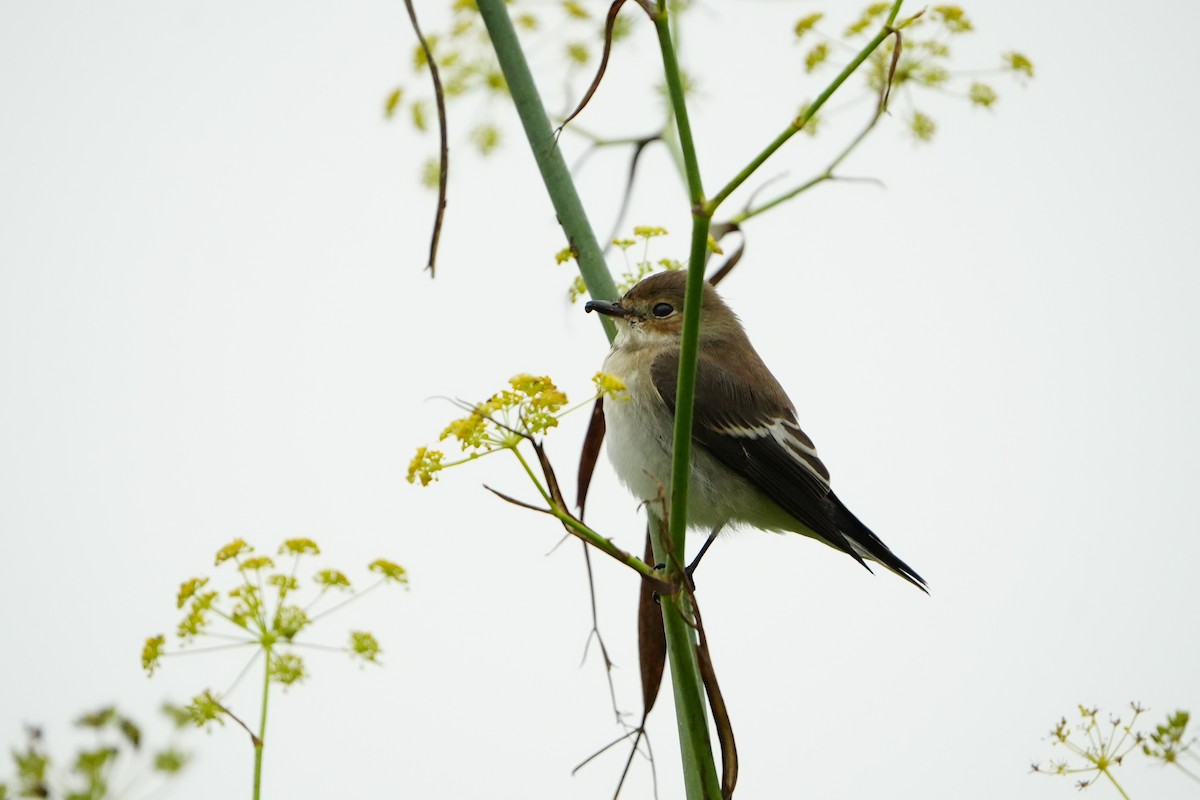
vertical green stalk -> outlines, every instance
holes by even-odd
[[[656,558],[675,567],[684,561],[685,553],[695,385],[704,278],[711,216],[706,209],[701,176],[684,93],[683,83],[672,37],[667,0],[658,0],[655,21],[673,117],[676,125],[692,209],[692,230],[683,318],[680,361],[675,407],[669,529],[671,559],[656,542]],[[703,686],[696,657],[696,642],[688,596],[681,592],[661,602],[675,701],[687,800],[718,800],[722,794],[714,759]],[[651,514],[652,542],[659,526]],[[672,578],[685,584],[686,576],[676,573]]]
[[[722,797],[721,786],[717,773],[709,729],[703,682],[695,656],[696,644],[690,604],[685,593],[679,592],[660,598],[669,661],[687,800],[718,800]],[[647,512],[650,537],[656,562],[669,564],[683,559],[663,538],[671,536],[653,512]]]
[[[259,728],[255,742],[255,755],[253,793],[253,800],[260,800],[262,769],[263,750],[265,742],[265,731],[267,719],[269,691],[270,685],[272,649],[267,645],[264,649],[264,667],[260,722]]]
[[[677,60],[671,35],[667,0],[659,0],[655,21],[673,115],[678,133],[693,214],[693,221],[681,340],[681,356],[676,398],[670,507],[670,525],[672,542],[679,559],[683,558],[686,541],[686,515],[689,484],[695,380],[701,305],[710,216],[703,211],[704,203],[702,183],[682,83],[682,76]]]
[[[578,265],[588,291],[594,299],[616,300],[618,293],[563,157],[503,0],[478,0],[477,5],[486,26],[509,90],[560,224],[577,256]],[[610,317],[598,315],[610,342],[615,336],[615,325]]]

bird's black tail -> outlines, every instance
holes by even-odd
[[[928,595],[927,583],[919,574],[890,550],[868,527],[855,517],[843,503],[831,493],[829,497],[833,504],[838,528],[861,557],[877,562],[911,583]]]

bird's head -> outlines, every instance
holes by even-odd
[[[682,330],[682,318],[686,288],[687,272],[681,270],[660,272],[645,278],[626,293],[618,302],[592,300],[585,304],[585,310],[609,315],[617,321],[619,334],[651,341],[679,340]],[[704,283],[701,338],[719,338],[741,328],[733,312],[724,303],[710,284]]]

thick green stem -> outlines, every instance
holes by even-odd
[[[254,744],[255,748],[254,779],[253,786],[253,800],[260,800],[262,771],[263,751],[265,743],[265,732],[267,719],[271,669],[272,652],[271,647],[267,645],[264,649],[264,668],[260,723]]]
[[[690,199],[693,205],[693,210],[697,210],[704,202],[700,173],[684,93],[682,74],[677,61],[671,33],[666,0],[660,0],[655,21],[671,107],[671,112],[679,138],[679,142]]]
[[[580,271],[591,297],[607,300],[617,299],[618,293],[563,156],[503,0],[478,0],[477,4],[487,29],[507,84],[559,222],[576,254]],[[609,316],[598,315],[610,342],[615,336],[615,325]]]

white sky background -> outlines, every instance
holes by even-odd
[[[0,11],[0,742],[18,745],[24,722],[42,723],[60,760],[68,753],[70,718],[110,701],[146,721],[161,700],[228,686],[242,663],[228,656],[175,659],[148,681],[137,664],[143,638],[174,629],[177,583],[212,570],[212,552],[239,535],[272,552],[283,537],[309,536],[361,583],[366,562],[382,554],[410,568],[412,591],[377,594],[316,626],[312,639],[340,645],[348,628],[373,629],[385,647],[385,667],[358,669],[336,654],[309,653],[310,682],[273,699],[264,785],[268,797],[609,797],[624,756],[613,752],[572,778],[570,768],[617,733],[598,659],[578,667],[590,620],[579,548],[548,520],[496,501],[480,483],[532,498],[515,465],[496,460],[452,471],[424,491],[403,482],[407,460],[457,413],[434,394],[482,399],[517,371],[548,373],[579,399],[607,349],[596,321],[562,300],[571,272],[551,259],[563,242],[513,115],[501,110],[509,144],[487,162],[469,154],[464,132],[486,113],[458,104],[450,202],[437,281],[422,271],[434,198],[415,184],[433,142],[381,117],[382,100],[398,79],[423,92],[407,70],[413,41],[401,3],[8,3]],[[1118,711],[1135,698],[1151,708],[1148,725],[1178,706],[1200,713],[1194,616],[1200,547],[1194,505],[1200,473],[1198,190],[1193,36],[1200,14],[1194,3],[1057,4],[983,1],[967,6],[980,32],[960,41],[960,66],[988,66],[1009,47],[1028,52],[1039,72],[1027,90],[996,78],[1001,99],[993,114],[940,98],[920,103],[941,125],[934,144],[916,147],[894,122],[877,133],[843,168],[888,185],[828,185],[749,226],[748,254],[723,291],[799,409],[846,503],[931,582],[932,597],[803,538],[740,534],[718,543],[697,577],[716,665],[739,737],[742,797],[1071,798],[1071,781],[1027,775],[1029,761],[1054,756],[1044,734],[1079,701]],[[714,190],[824,84],[803,76],[790,25],[813,4],[711,3],[691,15],[685,47],[699,89],[692,106],[707,187]],[[581,124],[608,134],[645,133],[658,123],[644,88],[657,60],[644,30]],[[171,798],[241,797],[249,792],[251,747],[229,727],[186,739],[197,760]],[[598,556],[601,624],[615,661],[622,708],[638,711],[634,577]],[[631,222],[671,228],[652,255],[684,257],[687,239],[684,197],[659,150],[647,165]],[[845,96],[821,139],[798,138],[761,174],[808,178],[870,112]],[[638,514],[604,462],[590,499],[590,521],[630,550],[641,550]],[[580,185],[603,236],[615,207],[624,157],[606,153],[587,164]],[[682,797],[668,688],[651,722],[663,800]],[[1196,785],[1136,761],[1121,772],[1135,798],[1195,797]],[[581,414],[549,438],[560,474],[571,476],[585,420]],[[639,761],[624,798],[650,798],[649,770]],[[253,717],[257,682],[249,678],[230,702]],[[554,54],[545,46],[534,57],[544,73]]]

